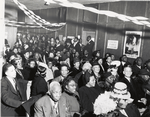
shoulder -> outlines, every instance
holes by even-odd
[[[1,85],[6,84],[8,84],[8,79],[5,77],[4,77],[0,80],[1,84]]]
[[[61,76],[57,76],[59,77],[54,78],[54,81],[60,81],[61,80]]]
[[[42,97],[35,103],[39,105],[44,105],[44,104],[49,102],[49,97],[50,96],[46,95]]]
[[[79,92],[84,92],[84,94],[86,90],[89,90],[88,87],[84,86],[83,85],[80,89],[79,87]]]

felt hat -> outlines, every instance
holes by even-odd
[[[80,60],[78,58],[74,58],[73,63],[80,62]]]
[[[105,79],[112,75],[112,73],[111,72],[107,72],[105,73],[101,76]]]
[[[96,61],[95,60],[92,64],[92,66],[95,66],[100,64]]]
[[[111,94],[111,96],[115,98],[124,99],[133,100],[131,97],[131,95],[127,89],[127,85],[125,83],[121,82],[117,82],[114,86],[114,88]]]
[[[150,71],[149,73],[146,69],[142,69],[139,71],[139,75],[150,75]]]

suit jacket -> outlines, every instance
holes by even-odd
[[[47,81],[46,83],[45,79],[38,75],[36,76],[35,77],[32,83],[31,88],[31,96],[35,96],[40,94],[45,95],[48,90]]]
[[[125,111],[128,116],[129,117],[140,117],[140,115],[139,111],[135,105],[131,103],[132,104],[128,104],[126,108],[124,109]],[[119,113],[118,117],[127,117],[119,111]]]
[[[81,55],[81,47],[79,42],[74,46],[73,46],[76,51]]]
[[[44,96],[38,100],[35,104],[35,105],[34,109],[35,113],[34,117],[55,117],[55,115],[53,113],[52,106],[51,102],[49,98],[51,98],[47,95]],[[60,117],[65,117],[65,111],[66,107],[65,109],[66,102],[65,98],[61,97],[58,103],[58,109]]]
[[[20,81],[16,80],[17,86],[18,91],[16,91],[11,83],[7,78],[8,77],[3,77],[1,81],[1,116],[10,116],[12,117],[19,116],[19,114],[20,113],[16,112],[16,110],[20,105],[21,107],[22,101],[25,101],[26,100],[26,96],[25,98],[26,95],[25,92],[26,94],[26,89],[25,84],[22,83],[24,82],[18,82]]]
[[[138,76],[140,70],[143,68],[141,66],[141,69],[136,65],[133,65],[132,68],[133,75]]]
[[[94,49],[94,43],[95,45],[94,41],[90,40],[92,41],[88,42],[84,48],[84,50],[87,50],[90,57],[92,57],[93,47]]]
[[[121,78],[123,79],[119,80],[127,85],[127,88],[131,95],[131,98],[135,99],[133,100],[136,101],[138,100],[137,88],[138,89],[136,86],[137,85],[135,81],[134,82],[134,78],[133,80],[132,77],[130,82],[125,78]]]

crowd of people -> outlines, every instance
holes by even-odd
[[[130,63],[126,55],[122,55],[119,60],[115,60],[115,55],[107,52],[103,58],[100,50],[93,51],[95,43],[91,38],[91,36],[87,37],[87,45],[82,45],[80,40],[78,37],[74,37],[74,39],[67,38],[62,41],[57,37],[55,38],[42,35],[41,37],[28,35],[18,35],[14,46],[10,49],[9,42],[5,41],[5,46],[6,50],[3,59],[3,70],[1,82],[1,116],[4,117],[6,116],[17,117],[25,116],[32,117],[95,117],[93,104],[98,96],[106,91],[114,93],[116,95],[113,98],[118,101],[117,110],[119,110],[114,113],[108,114],[108,117],[150,117],[150,58],[145,63],[141,57],[137,57],[133,63]],[[122,87],[128,88],[126,93]]]

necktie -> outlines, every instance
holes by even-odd
[[[57,106],[56,102],[54,102],[53,111],[56,116],[58,112],[57,111]]]
[[[20,95],[19,89],[17,85],[16,79],[15,77],[13,81],[14,81],[16,91],[19,97],[21,98],[21,93]]]

